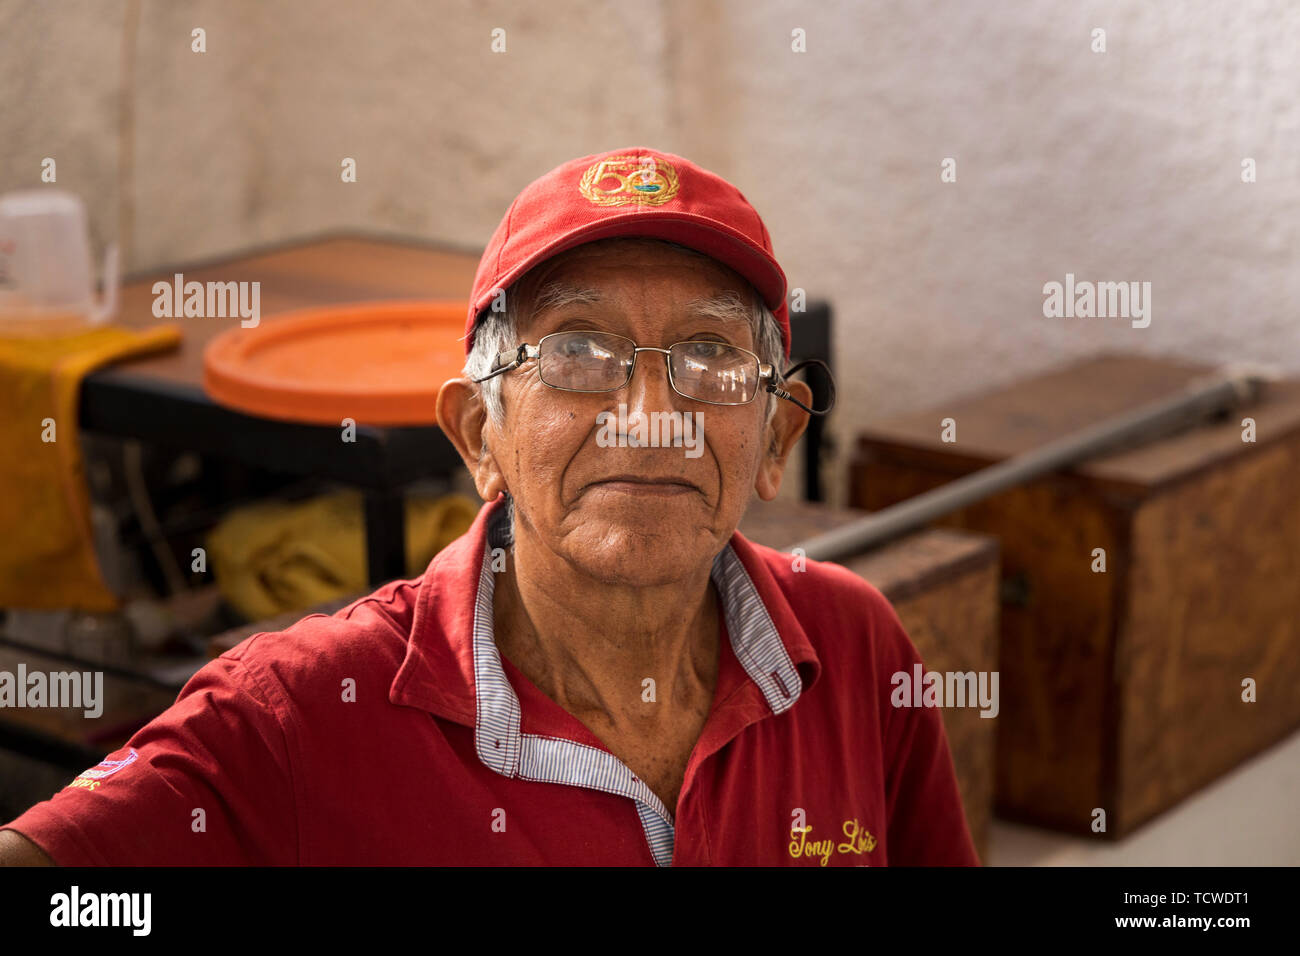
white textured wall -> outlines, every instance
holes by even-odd
[[[1109,347],[1198,358],[1270,361],[1300,371],[1300,4],[1231,1],[1210,3],[992,3],[820,4],[814,14],[767,3],[731,20],[732,45],[754,51],[748,61],[729,56],[726,84],[736,92],[728,126],[708,144],[763,211],[794,283],[831,295],[842,319],[837,341],[842,376],[847,412],[837,423],[842,437],[868,416],[939,404],[949,396],[1017,378],[1076,356]],[[1154,317],[1145,330],[1120,320],[1042,318],[1042,285],[1069,272],[1086,279],[1151,281]],[[808,30],[808,53],[802,58],[781,52],[791,22]],[[958,160],[958,182],[941,184],[938,163],[948,155]],[[1258,182],[1242,184],[1240,160],[1257,160]],[[1107,53],[1090,52],[1093,27],[1107,30]]]
[[[87,196],[97,243],[119,234],[132,272],[349,224],[481,247],[518,188],[565,158],[638,142],[686,155],[734,180],[764,215],[792,283],[832,300],[837,310],[841,403],[835,430],[843,443],[869,418],[942,402],[1102,348],[1274,363],[1300,373],[1300,4],[1243,0],[1195,3],[1082,2],[708,3],[673,0],[632,4],[459,2],[171,2],[0,2],[0,191],[34,184],[43,155],[58,158],[59,185]],[[1154,319],[1146,330],[1117,319],[1043,319],[1041,287],[1068,272],[1082,279],[1151,281]],[[342,156],[358,159],[359,183],[338,181]],[[1240,182],[1240,162],[1248,155],[1258,163],[1258,183]],[[507,29],[508,54],[489,53],[489,32]],[[193,26],[208,30],[208,53],[189,52]],[[957,159],[958,182],[940,183],[939,162]],[[1107,30],[1107,53],[1090,52],[1092,28]],[[789,49],[795,26],[807,32],[807,53]]]

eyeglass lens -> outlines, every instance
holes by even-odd
[[[577,391],[595,392],[615,390],[627,384],[635,357],[635,344],[630,340],[612,333],[573,331],[548,335],[539,343],[539,371],[542,381],[550,386]],[[690,398],[717,404],[743,404],[752,400],[759,387],[759,363],[754,355],[726,343],[705,340],[678,343],[670,347],[669,362],[673,384],[680,393]]]

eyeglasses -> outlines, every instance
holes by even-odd
[[[707,340],[693,340],[675,343],[668,348],[641,347],[625,336],[594,330],[569,330],[543,336],[536,345],[522,343],[515,349],[498,353],[491,373],[473,381],[482,382],[517,368],[530,358],[538,361],[540,378],[545,385],[563,391],[590,393],[614,391],[625,387],[631,380],[639,352],[658,352],[664,354],[671,388],[686,398],[714,405],[742,405],[750,403],[764,389],[814,414],[826,414],[804,405],[779,386],[774,366],[761,362],[757,354],[729,343]],[[794,366],[786,376],[814,360]]]

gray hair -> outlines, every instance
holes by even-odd
[[[564,293],[537,287],[542,276],[536,268],[512,286],[512,292],[503,296],[504,308],[498,312],[490,308],[480,315],[474,327],[473,343],[462,374],[471,379],[483,377],[491,371],[499,353],[517,348],[520,320],[541,308],[563,305],[573,297]],[[756,292],[752,291],[747,303],[736,292],[727,292],[710,300],[704,312],[723,319],[744,316],[750,323],[756,352],[761,362],[772,365],[779,377],[784,357],[783,337],[775,317]],[[476,385],[478,393],[492,423],[500,427],[505,415],[501,394],[502,375]],[[703,253],[671,241],[650,238],[636,237],[608,239],[599,242],[644,243],[665,246],[695,257],[710,258]],[[778,399],[771,392],[766,392],[765,426],[771,421]]]

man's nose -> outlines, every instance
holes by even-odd
[[[680,397],[671,387],[665,353],[656,351],[638,352],[632,378],[628,385],[627,404],[630,413],[639,411],[648,414],[658,411],[672,411]]]

